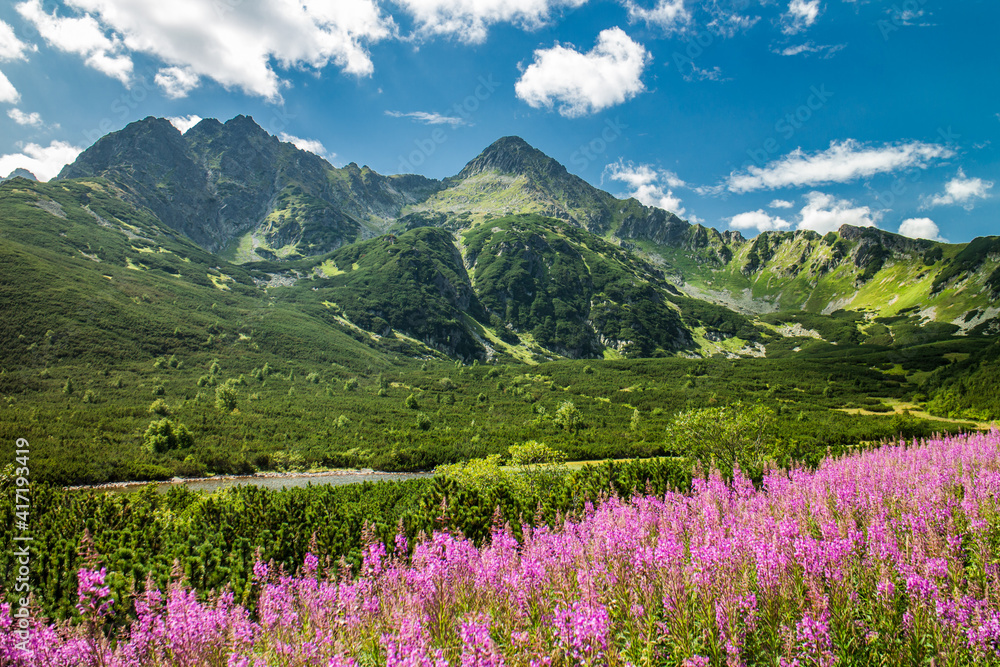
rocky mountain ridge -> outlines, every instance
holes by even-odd
[[[844,310],[862,313],[855,322],[859,339],[873,338],[880,317],[935,322],[961,333],[986,333],[1000,327],[1000,252],[995,237],[957,246],[910,239],[876,229],[847,227],[825,236],[806,231],[763,233],[753,238],[687,223],[671,212],[614,196],[592,186],[519,137],[505,137],[490,145],[455,176],[439,181],[416,175],[384,176],[353,163],[341,168],[266,133],[250,117],[238,116],[224,123],[209,118],[182,134],[165,119],[147,118],[99,140],[49,184],[37,186],[37,208],[58,212],[54,186],[73,183],[81,206],[96,195],[118,197],[134,210],[133,218],[153,219],[214,256],[207,285],[220,286],[242,266],[267,278],[256,279],[263,295],[284,286],[295,290],[274,293],[321,309],[327,319],[380,340],[400,333],[444,354],[466,360],[503,356],[526,360],[556,357],[688,355],[758,355],[776,335],[805,330],[795,312],[831,317]],[[158,266],[147,246],[132,244],[136,254],[114,260],[142,271]],[[111,225],[132,236],[127,219]],[[79,251],[100,261],[100,251]],[[167,273],[189,276],[184,266]],[[189,278],[204,285],[204,275]]]

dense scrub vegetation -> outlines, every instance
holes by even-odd
[[[677,454],[665,430],[678,411],[758,400],[775,412],[775,437],[781,449],[819,458],[832,448],[889,438],[918,436],[961,427],[900,414],[849,415],[840,408],[883,410],[886,401],[920,399],[920,386],[907,382],[904,373],[932,369],[976,348],[976,340],[934,344],[897,353],[872,348],[848,349],[826,345],[805,356],[740,361],[668,359],[546,363],[538,366],[490,365],[464,366],[449,362],[382,362],[358,369],[362,359],[340,363],[283,362],[277,356],[247,351],[240,342],[206,353],[150,356],[144,364],[46,364],[60,343],[37,342],[38,366],[0,371],[0,439],[28,438],[33,448],[33,473],[39,481],[68,485],[221,473],[244,474],[260,470],[303,470],[318,467],[364,467],[401,471],[429,470],[438,465],[504,452],[512,445],[538,439],[579,461]],[[571,426],[559,413],[567,402],[574,408]]]
[[[479,543],[487,539],[496,521],[513,523],[519,530],[522,523],[554,525],[568,514],[577,514],[609,494],[624,497],[649,490],[661,492],[690,486],[690,471],[683,461],[655,460],[588,466],[572,473],[560,472],[529,488],[513,484],[514,477],[486,488],[461,483],[446,476],[403,481],[331,486],[324,485],[275,491],[243,485],[207,494],[176,488],[160,494],[151,485],[133,493],[89,493],[36,485],[31,494],[33,547],[32,586],[39,604],[49,617],[73,618],[78,569],[97,558],[110,572],[107,582],[122,609],[127,606],[131,590],[144,588],[148,579],[163,590],[178,573],[201,592],[229,587],[240,601],[249,596],[254,561],[272,562],[289,573],[296,573],[308,551],[330,567],[342,562],[350,569],[360,566],[366,540],[391,546],[400,530],[413,544],[420,535],[444,528],[453,529]],[[0,488],[0,520],[5,541],[14,524],[15,498],[9,479]],[[0,555],[0,581],[14,581],[19,562],[9,549]]]

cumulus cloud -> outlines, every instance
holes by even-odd
[[[4,21],[0,20],[0,61],[24,60],[26,57],[25,53],[34,49],[16,36],[12,27]]]
[[[41,181],[47,181],[58,174],[62,167],[76,159],[83,148],[60,141],[53,141],[47,147],[32,143],[23,146],[20,153],[8,154],[0,156],[0,174],[9,174],[19,167],[31,172]]]
[[[773,216],[762,210],[757,211],[741,213],[731,218],[729,222],[729,228],[744,231],[749,230],[755,230],[760,232],[785,230],[791,228],[791,223],[777,216]]]
[[[330,161],[336,158],[336,154],[328,151],[320,141],[316,140],[302,138],[282,132],[278,135],[281,141],[293,144],[298,149],[313,153]]]
[[[814,191],[806,195],[806,203],[794,220],[789,220],[762,210],[741,213],[729,219],[729,227],[736,230],[781,231],[794,227],[800,230],[811,230],[823,234],[837,230],[844,224],[860,227],[874,227],[882,216],[882,212],[873,212],[870,207],[856,205],[847,199],[840,199],[824,193]],[[770,208],[793,208],[793,203],[783,200],[775,200],[770,204]]]
[[[490,25],[500,23],[513,23],[527,29],[536,29],[546,24],[554,10],[580,7],[588,0],[395,0],[396,4],[413,17],[417,25],[417,31],[420,36],[442,35],[454,37],[466,43],[481,43],[486,39]]]
[[[807,204],[800,212],[800,217],[797,228],[803,230],[811,230],[823,234],[838,230],[843,224],[859,227],[874,227],[882,216],[882,212],[874,212],[867,206],[857,206],[848,200],[838,199],[830,195],[818,192],[812,192],[807,195]]]
[[[818,18],[820,13],[820,0],[790,0],[787,11],[782,16],[782,31],[786,34],[796,34],[805,30],[812,26]]]
[[[903,169],[924,168],[933,160],[952,157],[955,151],[947,146],[918,142],[884,145],[879,147],[867,146],[853,140],[832,143],[830,149],[809,155],[799,148],[783,157],[762,167],[751,166],[744,172],[736,172],[730,175],[725,186],[732,192],[741,193],[765,189],[776,189],[785,187],[812,186],[833,183],[843,183]]]
[[[6,76],[0,70],[0,103],[16,104],[20,99],[20,94]]]
[[[985,181],[980,178],[968,178],[962,169],[959,169],[957,176],[948,182],[945,186],[945,192],[925,199],[922,207],[927,208],[935,206],[959,204],[969,210],[973,208],[976,199],[985,199],[989,197],[989,192],[995,184],[991,181]]]
[[[145,53],[167,64],[156,77],[168,95],[185,93],[197,76],[273,101],[281,101],[280,90],[287,85],[274,69],[311,67],[319,70],[332,63],[347,73],[367,77],[374,69],[366,46],[391,36],[395,30],[391,18],[384,16],[375,0],[332,2],[317,0],[247,0],[237,3],[178,0],[169,3],[144,0],[65,0],[83,16],[66,18],[44,13],[38,0],[27,0],[18,6],[18,11],[35,25],[46,41],[63,50],[80,54],[93,67],[127,83],[132,71],[131,53]]]
[[[557,104],[559,113],[566,117],[577,117],[590,113],[594,113],[629,100],[645,90],[641,77],[645,67],[652,58],[644,46],[631,40],[621,28],[615,27],[602,31],[594,48],[586,54],[558,44],[552,48],[535,50],[533,63],[526,68],[515,87],[516,96],[535,108],[543,107],[551,109]]]
[[[449,125],[453,127],[470,124],[464,119],[457,116],[448,116],[434,112],[424,112],[420,111],[414,112],[404,112],[388,110],[384,113],[388,116],[398,118],[409,118],[417,122],[429,125]]]
[[[179,99],[187,96],[189,92],[198,86],[200,78],[192,68],[170,67],[160,69],[155,76],[154,80],[156,84],[160,86],[166,96],[172,99]]]
[[[941,237],[938,225],[932,220],[928,218],[912,218],[903,221],[899,228],[899,234],[913,238],[920,239],[925,239],[942,242],[947,240]]]
[[[169,117],[166,119],[183,134],[196,125],[203,119],[200,116],[192,114],[187,116]]]
[[[33,48],[18,39],[10,25],[0,19],[0,62],[6,62],[26,59],[25,53]],[[0,71],[0,103],[16,104],[20,99],[20,94],[2,71]]]
[[[686,183],[672,172],[643,164],[620,161],[606,166],[604,175],[613,181],[624,183],[629,191],[625,196],[634,198],[644,205],[658,207],[672,212],[680,216],[686,214],[681,199],[674,195],[672,188],[686,187]]]
[[[108,36],[105,30],[95,18],[88,14],[81,17],[62,17],[45,12],[39,0],[28,0],[16,6],[18,13],[35,27],[46,43],[62,51],[79,55],[87,65],[117,80],[126,85],[130,83],[133,71],[133,63],[121,38],[117,36]]]
[[[26,113],[17,108],[13,108],[7,111],[7,116],[19,125],[26,126],[40,127],[43,123],[41,116],[38,112],[34,112]]]
[[[625,0],[624,4],[627,10],[630,21],[642,21],[650,25],[654,25],[668,32],[679,30],[691,21],[691,13],[686,9],[684,0],[657,0],[656,5],[648,9],[631,0]]]

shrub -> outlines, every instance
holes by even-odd
[[[215,404],[218,409],[228,412],[230,412],[236,408],[238,395],[236,388],[236,381],[231,379],[216,387],[216,399]]]
[[[154,414],[166,417],[171,415],[172,412],[167,402],[162,399],[157,399],[149,405],[148,413]]]
[[[357,378],[350,378],[345,382],[344,389],[346,391],[355,391],[358,387],[359,383]]]
[[[404,402],[405,407],[409,409],[419,409],[419,404],[416,398],[413,394],[407,396]]]
[[[566,462],[567,456],[565,452],[553,449],[542,443],[532,440],[520,445],[515,445],[508,448],[511,466],[523,466],[543,464],[560,464]]]
[[[765,445],[770,441],[775,417],[773,410],[760,404],[744,405],[741,401],[727,406],[689,410],[676,415],[666,430],[668,447],[701,462],[705,468],[716,468],[725,475],[731,475],[738,466],[750,479],[759,479],[763,472],[765,462],[770,453]]]
[[[149,450],[156,453],[165,453],[169,451],[191,447],[194,443],[193,436],[184,424],[172,422],[169,418],[151,421],[143,436],[143,444]]]
[[[422,412],[417,414],[416,422],[419,429],[426,431],[430,429],[432,424],[431,419],[427,415]]]
[[[555,414],[554,419],[555,424],[567,431],[574,432],[582,427],[582,421],[581,414],[572,401],[564,401],[560,405]]]

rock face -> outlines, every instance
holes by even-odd
[[[60,173],[59,178],[104,177],[119,186],[133,203],[149,208],[165,223],[211,251],[218,251],[248,232],[259,232],[260,239],[274,248],[297,246],[293,255],[318,254],[381,231],[400,214],[402,208],[441,188],[439,182],[417,176],[385,177],[353,164],[339,170],[317,155],[299,149],[268,134],[248,116],[238,116],[224,123],[207,118],[183,135],[167,120],[150,117],[131,124],[122,130],[103,137]]]
[[[668,211],[617,198],[594,187],[518,137],[502,137],[467,164],[458,175],[443,182],[414,175],[384,176],[354,163],[337,169],[315,154],[303,151],[268,134],[252,118],[240,115],[224,123],[206,118],[182,135],[168,120],[150,117],[101,138],[61,172],[59,178],[103,177],[120,187],[131,202],[154,212],[164,223],[211,251],[219,251],[252,234],[253,257],[297,257],[324,253],[354,241],[379,235],[400,218],[408,228],[422,223],[453,228],[468,226],[468,213],[487,210],[493,215],[532,212],[566,221],[600,235],[678,246],[693,242],[690,225]],[[511,187],[519,189],[516,199],[509,201]]]

